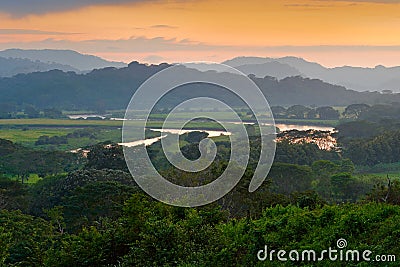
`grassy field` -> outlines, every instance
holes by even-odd
[[[71,150],[88,146],[94,145],[101,142],[110,141],[116,143],[120,143],[122,140],[122,131],[119,129],[98,129],[100,130],[96,133],[96,137],[97,138],[93,139],[87,137],[73,138],[69,138],[68,140],[68,144],[65,144],[57,145],[57,149],[62,150]],[[51,145],[48,145],[44,146],[39,146],[39,148],[50,148],[53,146]]]
[[[51,149],[70,150],[106,141],[118,142],[122,142],[122,121],[101,120],[80,120],[58,119],[12,119],[10,120],[0,120],[0,138],[5,139],[30,147],[41,149]],[[68,138],[68,144],[34,146],[40,136],[64,136],[77,130],[77,129],[90,128],[96,129],[96,138],[83,137],[79,138]],[[221,126],[217,123],[213,122],[191,122],[184,127],[187,129],[197,129],[222,130]],[[125,123],[132,127],[131,132],[135,140],[139,140],[141,130],[142,122],[138,121],[130,121]],[[162,128],[162,121],[150,121],[146,124],[148,128]],[[181,122],[172,122],[170,128],[177,128],[181,126]]]
[[[74,127],[78,128],[83,127],[123,127],[123,121],[107,120],[81,120],[59,119],[0,119],[0,126],[13,127],[33,127],[50,128],[54,127],[63,128]],[[212,122],[190,122],[185,128],[189,129],[193,129],[197,128],[202,129],[221,129],[218,123]],[[157,120],[155,121],[147,121],[147,127],[161,128],[163,124],[162,121]],[[124,123],[131,126],[140,126],[144,123],[140,121],[130,121]],[[172,122],[171,125],[177,127],[182,124],[179,122]]]
[[[106,120],[81,120],[59,119],[0,119],[0,126],[25,126],[48,127],[92,127],[101,126],[118,127],[122,127],[122,121]]]
[[[44,145],[36,146],[35,143],[40,136],[47,136],[51,137],[56,136],[64,136],[75,131],[77,128],[25,128],[23,129],[13,128],[0,129],[0,138],[9,140],[16,143],[29,147],[41,149],[55,148],[55,145]],[[121,142],[121,129],[115,128],[101,128],[96,131],[96,137],[95,139],[87,137],[75,138],[68,138],[68,144],[64,144],[56,145],[57,149],[64,150],[69,150],[95,144],[101,142],[108,141],[117,142]]]
[[[46,135],[50,137],[55,136],[60,136],[65,135],[74,131],[74,129],[69,128],[27,128],[23,129],[19,128],[5,128],[0,130],[0,138],[23,144],[28,144],[33,143],[41,136]]]

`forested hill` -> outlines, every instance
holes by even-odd
[[[11,77],[15,75],[23,73],[42,72],[57,69],[65,71],[70,71],[79,72],[79,70],[68,65],[61,64],[52,62],[47,63],[39,61],[33,61],[28,59],[12,58],[8,58],[0,57],[0,77]]]
[[[0,78],[0,105],[5,103],[19,106],[29,104],[41,109],[55,107],[68,110],[75,109],[87,109],[92,110],[103,109],[122,109],[126,107],[134,91],[149,77],[170,65],[166,64],[154,65],[148,65],[132,62],[129,66],[121,69],[113,68],[107,68],[96,70],[86,74],[77,74],[73,72],[64,72],[57,70],[39,73],[22,74],[9,78]],[[319,80],[296,77],[291,77],[280,80],[272,77],[259,78],[251,76],[267,97],[271,105],[290,105],[297,104],[323,106],[328,105],[348,105],[354,103],[368,103],[372,104],[381,103],[400,102],[400,94],[383,94],[376,92],[359,92],[348,90],[344,87],[332,85]],[[204,93],[208,91],[204,84],[191,90]],[[203,75],[226,75],[226,79],[232,74],[211,72]],[[219,96],[224,99],[224,94]],[[198,70],[190,70],[194,73]]]
[[[94,69],[98,69],[108,67],[114,67],[119,68],[126,67],[127,64],[120,62],[109,61],[96,56],[86,54],[82,54],[78,52],[71,50],[65,50],[43,49],[38,50],[32,49],[33,50],[15,49],[9,49],[0,51],[0,57],[11,59],[22,59],[29,60],[35,62],[40,62],[43,64],[57,64],[65,66],[69,66],[69,68],[73,68],[74,70],[87,72]],[[24,71],[23,73],[28,73]],[[64,70],[65,68],[60,69]]]
[[[345,106],[357,103],[366,103],[370,104],[387,103],[400,102],[400,94],[383,94],[379,92],[360,92],[347,89],[342,86],[333,85],[322,81],[318,79],[303,78],[299,76],[293,77],[289,77],[279,80],[273,77],[268,77],[260,78],[250,75],[251,79],[258,85],[267,97],[271,106],[280,105],[292,105],[299,104],[304,105],[327,106]]]
[[[329,83],[345,86],[346,88],[353,89],[357,91],[375,91],[391,90],[398,93],[400,90],[399,86],[400,66],[392,67],[387,67],[380,65],[370,68],[350,66],[346,66],[330,68],[325,67],[317,63],[308,61],[302,58],[287,56],[288,57],[276,58],[248,57],[239,57],[223,62],[223,63],[236,68],[247,74],[254,74],[259,77],[271,76],[284,78],[299,75],[310,78],[320,79]]]
[[[134,91],[148,78],[163,69],[170,66],[166,64],[156,65],[146,65],[133,62],[127,67],[119,69],[111,67],[92,71],[87,74],[77,74],[74,72],[65,72],[58,70],[54,70],[46,72],[39,72],[27,74],[20,74],[10,78],[0,78],[0,103],[11,103],[18,106],[26,104],[32,105],[38,108],[56,107],[67,110],[76,109],[120,109],[125,108]]]

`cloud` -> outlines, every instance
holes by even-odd
[[[390,4],[400,4],[400,1],[398,0],[317,0],[315,1],[326,2],[349,2],[354,3],[358,2],[373,3]]]
[[[101,5],[108,4],[112,5],[152,1],[154,0],[67,0],[42,0],[38,1],[26,0],[15,0],[13,1],[0,1],[0,12],[6,13],[10,14],[14,16],[23,16],[31,14],[43,14],[47,13],[60,11],[71,10],[93,5]]]
[[[332,52],[345,51],[349,52],[376,51],[383,51],[400,52],[400,45],[384,46],[348,45],[323,45],[301,46],[244,46],[222,45],[217,45],[198,42],[188,39],[178,40],[174,38],[170,38],[158,37],[154,38],[138,37],[133,37],[128,39],[119,39],[115,40],[103,39],[97,39],[82,41],[59,40],[51,38],[44,40],[32,42],[0,42],[0,49],[18,48],[25,49],[69,49],[93,54],[100,53],[143,53],[151,55],[156,55],[162,52],[208,52],[213,53],[230,51],[234,51],[240,54],[243,51],[252,51],[265,54],[272,53],[284,53],[286,54],[308,52]]]
[[[122,53],[127,52],[138,52],[155,53],[159,51],[191,51],[216,49],[221,46],[216,46],[192,41],[188,39],[180,40],[174,38],[154,37],[156,38],[137,37],[133,37],[128,39],[119,39],[115,40],[105,39],[97,39],[82,41],[78,41],[62,40],[50,38],[44,40],[24,43],[18,42],[6,42],[0,43],[0,49],[14,48],[31,49],[41,49],[45,48],[58,49],[70,49],[80,51],[87,51],[91,53],[104,52],[118,52]]]
[[[330,7],[326,5],[310,4],[285,4],[286,7]]]
[[[0,35],[68,35],[81,34],[79,33],[59,32],[47,31],[35,30],[31,29],[0,29]]]
[[[286,4],[283,6],[290,8],[296,8],[308,10],[309,9],[315,9],[326,8],[335,7],[334,3],[337,2],[347,3],[350,6],[354,5],[358,5],[358,3],[366,3],[387,4],[400,4],[400,0],[314,0],[312,1],[311,1],[306,4]]]
[[[286,4],[283,6],[290,8],[294,8],[308,11],[319,10],[322,8],[329,8],[333,6],[331,5],[324,5],[313,3],[311,4]]]
[[[82,43],[91,47],[96,47],[96,49],[102,49],[107,50],[108,47],[118,47],[118,50],[124,52],[147,52],[170,51],[205,51],[209,50],[218,49],[232,48],[235,46],[224,46],[208,44],[187,39],[179,40],[175,38],[166,38],[162,37],[148,38],[142,36],[140,37],[133,37],[128,39],[110,40],[95,40],[83,41]]]
[[[149,27],[151,28],[166,29],[175,29],[179,27],[169,25],[165,25],[161,24],[159,25],[153,25]]]
[[[373,51],[400,51],[400,45],[390,45],[386,46],[372,45],[311,45],[309,46],[267,46],[262,48],[277,52],[332,52],[343,51],[352,52]]]
[[[92,40],[82,41],[60,40],[53,38],[40,41],[30,42],[0,42],[0,50],[12,48],[29,49],[45,49],[74,50],[82,53],[98,55],[111,60],[124,61],[140,60],[151,63],[172,62],[181,62],[199,60],[221,61],[236,56],[268,56],[272,57],[291,56],[296,56],[301,57],[318,62],[327,66],[357,65],[370,66],[374,66],[379,64],[386,65],[397,66],[400,58],[400,44],[391,46],[337,45],[293,46],[250,46],[216,45],[198,42],[191,40],[184,40],[170,39],[162,37],[153,38],[137,37],[133,37],[128,39],[110,40]]]

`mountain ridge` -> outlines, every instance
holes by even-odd
[[[0,52],[0,57],[8,58],[27,59],[34,61],[40,61],[44,63],[54,63],[71,66],[71,67],[79,70],[80,71],[90,71],[94,69],[98,69],[108,67],[114,67],[119,68],[128,66],[127,64],[122,62],[108,61],[102,58],[92,55],[87,54],[83,54],[73,50],[42,49],[7,49]]]
[[[0,103],[14,103],[15,106],[32,105],[42,109],[55,107],[67,110],[98,110],[125,109],[134,93],[144,81],[153,75],[171,65],[165,63],[157,65],[150,65],[133,62],[121,69],[110,67],[102,69],[97,69],[85,74],[77,74],[73,72],[64,72],[57,70],[36,73],[20,74],[10,78],[0,78],[0,92],[1,98]],[[268,76],[261,78],[249,76],[257,84],[269,102],[271,106],[282,105],[287,106],[297,104],[312,106],[346,106],[350,104],[361,103],[371,104],[400,102],[400,94],[382,94],[378,92],[360,92],[349,90],[342,86],[333,85],[318,79],[303,78],[299,76],[289,77],[279,80],[277,78]],[[180,103],[187,98],[206,96],[224,100],[229,99],[235,104],[242,106],[230,94],[222,91],[215,92],[211,85],[192,84],[183,89],[182,94],[174,94],[171,99],[164,102],[162,107],[172,108],[173,104]],[[192,75],[198,73],[206,78],[211,78],[206,75],[222,75],[223,79],[230,79],[235,78],[233,73],[201,72],[195,69],[187,69],[187,75]]]
[[[254,68],[263,66],[259,64],[274,62],[278,62],[298,70],[302,77],[320,79],[329,83],[343,86],[358,91],[376,91],[391,90],[395,92],[400,92],[400,66],[388,67],[378,65],[373,68],[365,67],[344,66],[329,68],[325,67],[318,63],[308,61],[303,58],[288,56],[280,58],[260,57],[238,57],[223,62],[223,63],[239,69],[249,70],[244,72],[246,74],[255,74]],[[268,68],[261,69],[259,67],[257,71],[259,77],[270,76],[271,72]],[[291,73],[281,73],[281,76],[291,77]]]
[[[61,70],[65,72],[73,71],[78,73],[79,70],[70,66],[57,63],[46,63],[39,61],[33,61],[28,59],[12,58],[8,58],[0,57],[0,77],[11,77],[20,74],[24,74],[36,72],[44,72],[56,69]]]

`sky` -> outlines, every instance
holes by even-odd
[[[377,65],[394,66],[400,65],[400,0],[250,0],[246,1],[232,0],[73,0],[25,0],[11,1],[5,0],[0,2],[0,50],[11,48],[36,49],[71,49],[82,53],[96,55],[109,60],[129,62],[136,61],[152,63],[169,62],[207,61],[220,62],[238,56],[280,57],[285,56],[297,56],[330,67],[346,65],[372,67]]]

